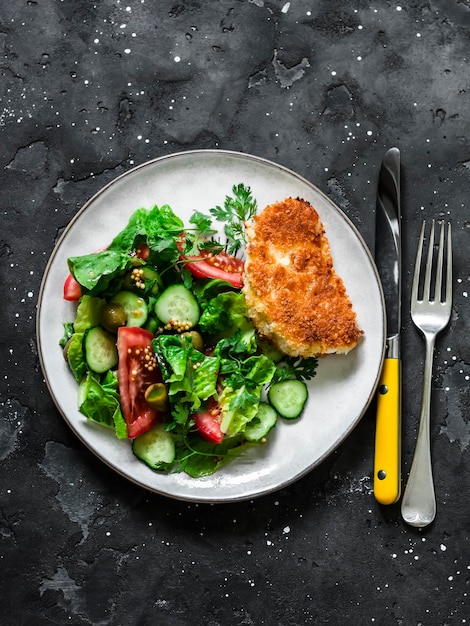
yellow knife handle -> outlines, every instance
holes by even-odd
[[[399,499],[401,490],[401,363],[399,358],[385,358],[378,389],[375,443],[374,474],[374,495],[377,501],[383,504],[393,504]]]

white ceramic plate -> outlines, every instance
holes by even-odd
[[[90,450],[122,476],[149,490],[182,500],[204,502],[228,502],[257,497],[288,485],[322,462],[349,434],[363,415],[375,391],[383,359],[385,338],[385,318],[382,292],[374,263],[362,238],[347,217],[319,190],[303,178],[281,166],[253,156],[233,152],[209,150],[179,153],[147,162],[112,181],[87,202],[67,227],[51,256],[44,275],[38,303],[37,332],[40,360],[48,387],[57,407],[73,431]],[[310,202],[317,210],[325,226],[337,272],[342,276],[365,335],[359,346],[346,356],[334,355],[321,359],[315,378],[309,382],[309,399],[302,418],[292,421],[280,420],[265,446],[256,447],[212,476],[193,480],[184,473],[164,474],[153,471],[134,457],[129,442],[116,439],[112,432],[87,421],[77,409],[77,386],[63,358],[59,342],[63,332],[62,321],[73,321],[75,305],[62,299],[62,286],[67,273],[67,258],[104,247],[126,224],[131,213],[138,208],[169,204],[182,219],[188,219],[194,210],[206,211],[217,204],[222,204],[233,185],[241,182],[250,186],[260,208],[289,196],[300,197]]]

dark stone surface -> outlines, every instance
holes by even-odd
[[[470,5],[468,0],[436,0],[405,3],[325,0],[101,1],[15,0],[0,7],[1,78],[0,131],[1,187],[0,269],[3,298],[1,326],[0,497],[2,623],[10,625],[245,625],[291,626],[304,624],[453,625],[469,623],[470,542],[469,405],[470,349],[468,303],[469,278],[470,118]],[[35,344],[35,307],[44,268],[60,233],[86,200],[114,177],[151,158],[191,148],[233,149],[265,157],[299,172],[328,194],[353,221],[373,250],[376,180],[383,152],[393,144],[401,149],[403,170],[404,292],[408,295],[416,238],[422,218],[449,216],[453,222],[455,294],[451,324],[438,340],[433,381],[433,449],[438,511],[434,524],[422,531],[404,525],[397,505],[382,508],[372,494],[374,417],[372,408],[346,442],[317,469],[285,490],[249,502],[216,506],[189,504],[147,493],[116,475],[82,446],[58,414],[44,384]],[[409,301],[403,299],[404,377],[404,476],[409,469],[417,428],[424,347],[409,318]]]

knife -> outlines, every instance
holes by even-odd
[[[401,225],[400,186],[400,152],[398,148],[390,148],[384,156],[379,175],[377,195],[376,226],[376,249],[375,260],[382,284],[386,311],[386,351],[380,379],[378,384],[374,466],[374,496],[380,504],[393,504],[399,499],[401,490],[401,362],[400,339],[401,315]]]

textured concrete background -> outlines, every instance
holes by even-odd
[[[60,0],[17,0],[0,6],[0,127],[1,195],[0,266],[2,286],[0,409],[0,577],[3,623],[10,625],[244,625],[452,625],[470,623],[469,589],[470,573],[469,271],[470,197],[470,3],[466,0],[426,0],[417,2],[310,0],[114,1]],[[210,148],[237,150],[265,157],[300,173],[329,195],[354,222],[373,251],[376,180],[383,152],[393,144],[401,149],[403,178],[404,292],[408,294],[416,239],[422,218],[451,217],[454,229],[454,303],[451,324],[438,340],[433,381],[433,447],[438,513],[435,523],[421,532],[402,523],[398,506],[380,507],[372,494],[374,415],[371,409],[345,443],[317,469],[287,489],[251,502],[214,506],[178,502],[142,491],[111,471],[81,445],[56,411],[40,372],[35,339],[35,308],[43,270],[61,232],[87,199],[116,176],[152,158],[182,150]],[[408,297],[403,298],[404,371],[404,476],[409,468],[417,429],[424,344],[409,320]]]

